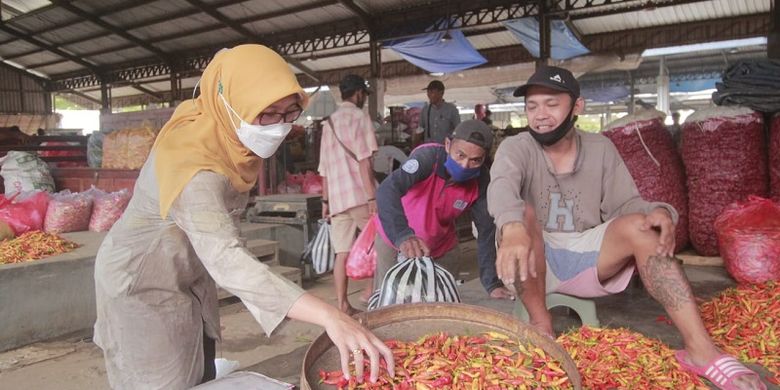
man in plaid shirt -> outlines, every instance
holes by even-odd
[[[350,315],[356,312],[347,299],[347,291],[346,260],[358,230],[362,230],[371,215],[376,213],[375,191],[376,187],[370,158],[378,149],[374,129],[369,115],[362,110],[369,93],[366,81],[362,77],[350,74],[344,77],[339,86],[342,102],[339,107],[324,123],[321,141],[319,172],[323,179],[323,218],[330,216],[332,224],[331,240],[336,256],[333,273],[339,309]],[[366,291],[370,293],[372,289],[370,285]]]

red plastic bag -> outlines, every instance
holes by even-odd
[[[11,228],[17,236],[30,231],[42,230],[49,201],[49,196],[46,192],[40,191],[26,197],[20,201],[18,193],[8,198],[0,194],[0,219],[6,222]]]
[[[305,194],[322,194],[322,185],[323,181],[322,176],[317,174],[312,171],[307,171],[304,176],[302,191]]]
[[[718,217],[715,222],[715,228],[717,233],[719,248],[728,272],[740,283],[761,283],[772,280],[780,280],[780,204],[767,199],[756,196],[750,196],[747,201],[734,203],[728,206]]]
[[[346,263],[346,273],[349,278],[354,279],[364,279],[373,277],[376,267],[377,254],[374,248],[374,244],[377,233],[377,216],[370,218],[365,227],[361,232],[350,250]]]

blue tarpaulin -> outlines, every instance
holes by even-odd
[[[605,87],[583,87],[581,90],[581,96],[587,100],[607,103],[607,102],[620,101],[629,97],[630,95],[630,91],[628,86],[609,86]]]
[[[383,46],[393,50],[411,63],[431,73],[449,73],[467,69],[484,64],[488,61],[477,51],[459,30],[449,30],[450,41],[441,42],[447,32],[433,32],[409,38],[385,42]]]
[[[716,82],[721,82],[722,78],[718,77],[716,78],[694,79],[670,80],[670,92],[696,92],[716,88]]]
[[[551,20],[551,58],[557,60],[562,60],[580,56],[591,52],[580,43],[576,37],[568,27],[563,20]],[[535,17],[528,17],[503,22],[504,26],[514,34],[525,48],[536,58],[540,58],[540,44],[539,23]]]

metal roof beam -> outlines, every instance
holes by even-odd
[[[11,27],[4,23],[0,23],[0,31],[2,31],[41,48],[82,66],[94,73],[99,73],[98,66],[86,61],[81,58],[66,52],[60,49],[55,46],[34,37],[30,34],[28,34]]]
[[[289,13],[295,13],[302,12],[330,5],[336,4],[337,0],[325,0],[286,9],[238,19],[234,21],[239,24],[251,23],[276,17]],[[159,36],[147,40],[148,43],[152,44],[181,38],[215,30],[224,25],[221,23],[215,23],[191,30],[183,31]],[[202,13],[202,10],[195,8],[184,13],[173,15],[164,15],[160,17],[137,23],[133,25],[123,26],[121,28],[127,30],[131,30],[182,17],[181,15],[188,16],[192,14]],[[128,44],[101,49],[80,54],[84,57],[89,57],[128,49],[136,46]],[[70,41],[60,43],[60,47],[110,35],[111,33],[102,34]],[[30,69],[34,69],[62,63],[61,59],[28,65]],[[248,0],[228,0],[212,5],[217,9],[223,7],[246,1]],[[17,58],[22,56],[36,53],[39,50],[35,50],[7,57],[7,59]]]
[[[135,45],[144,49],[154,54],[158,57],[166,61],[169,59],[166,53],[160,49],[151,45],[140,39],[105,21],[101,18],[94,15],[76,6],[65,0],[49,0],[54,4],[61,7],[66,10],[107,30],[129,41]]]
[[[95,16],[101,17],[120,12],[158,1],[159,0],[137,0],[118,5],[113,6],[107,9],[94,13]],[[36,31],[37,36],[43,34],[59,29],[71,26],[80,22],[80,18],[62,23],[53,24],[45,28]],[[12,20],[6,20],[4,23],[15,24],[34,13],[39,11],[52,9],[58,7],[55,5],[50,5],[41,9],[37,9]],[[0,45],[6,44],[11,42],[14,40],[8,40],[4,41],[0,41]],[[60,45],[64,45],[66,43],[59,43]],[[89,39],[93,39],[96,37],[92,37]]]
[[[718,19],[717,24],[710,21],[701,21],[644,28],[627,31],[601,33],[583,36],[582,43],[593,52],[604,53],[609,52],[623,54],[633,52],[638,53],[648,48],[691,44],[709,42],[721,40],[736,39],[765,36],[769,30],[770,20],[768,13],[745,15],[735,17]]]
[[[650,0],[646,1],[624,0],[554,0],[555,4],[559,10],[554,13],[559,14],[568,14],[568,18],[573,20],[603,16],[611,15],[629,12],[645,10],[702,2],[708,2],[712,0]]]
[[[160,101],[163,99],[162,95],[134,82],[129,84],[132,88],[137,90],[156,99]]]
[[[61,91],[58,91],[58,93],[68,94],[72,94],[75,95],[92,102],[98,105],[102,104],[101,103],[100,99],[97,99],[90,96],[84,93],[75,90],[69,89]]]
[[[623,54],[641,51],[648,47],[658,47],[682,44],[708,42],[717,40],[745,38],[766,35],[769,30],[769,14],[754,14],[719,20],[717,24],[705,21],[662,26],[630,31],[613,32],[583,36],[582,43],[594,53],[610,53]],[[133,79],[164,75],[171,71],[162,64],[147,64],[115,70],[109,74],[123,74],[125,79]],[[54,79],[53,89],[80,88],[97,85],[97,77],[80,72]],[[183,68],[178,72],[195,71],[204,68],[217,48],[206,48],[202,52],[192,53],[183,60]],[[383,64],[383,74],[388,74],[390,68]],[[362,30],[363,34],[367,34],[367,30]]]
[[[352,12],[358,16],[369,29],[371,29],[373,25],[373,18],[367,10],[363,6],[359,5],[352,0],[340,0],[339,2]]]
[[[228,18],[216,9],[200,0],[185,0],[192,5],[202,10],[213,18],[215,19],[239,33],[251,41],[261,43],[261,41],[258,36],[241,25],[238,24]],[[304,65],[299,61],[293,58],[287,57],[287,61],[309,77],[318,82],[319,78],[316,73]]]

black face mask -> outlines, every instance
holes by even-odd
[[[563,138],[572,128],[578,117],[573,115],[574,106],[568,115],[566,120],[553,130],[546,133],[541,133],[534,131],[529,125],[528,129],[533,138],[543,146],[549,146],[553,145]]]

